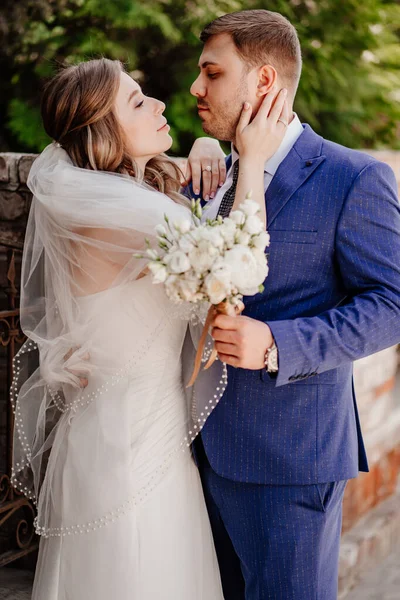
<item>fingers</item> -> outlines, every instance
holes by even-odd
[[[74,353],[78,351],[81,347],[79,346],[75,346],[77,347],[72,347],[65,355],[63,358],[64,362],[66,362],[71,358]],[[81,360],[88,361],[90,360],[90,354],[91,353],[87,352],[81,356],[80,357]]]
[[[217,159],[213,159],[212,164],[211,178],[210,197],[211,199],[214,198],[218,188],[220,179],[220,171],[219,162],[221,162]]]
[[[88,379],[86,378],[80,378],[80,388],[84,389],[85,388],[88,386]]]
[[[215,342],[221,342],[235,345],[237,341],[236,336],[236,332],[231,330],[224,330],[216,328],[215,327],[212,331],[212,336]]]
[[[212,172],[206,169],[207,165],[203,165],[201,168],[202,186],[202,195],[204,200],[207,201],[210,199],[211,187],[212,176]]]
[[[217,349],[218,354],[222,354],[235,357],[238,357],[238,349],[236,345],[220,342],[216,342],[215,345],[216,351]]]
[[[198,160],[189,160],[188,163],[190,166],[192,181],[192,183],[193,191],[195,195],[199,195],[200,193],[201,172],[201,168],[200,161]]]
[[[67,362],[76,351],[79,350],[80,347],[78,345],[77,347],[73,347],[65,354],[63,358],[64,362]]]
[[[281,113],[282,113],[287,96],[287,89],[281,89],[270,111],[268,118],[273,122],[277,122],[280,117],[281,119]],[[286,118],[285,120],[286,124],[288,121]]]
[[[227,330],[236,331],[239,325],[239,321],[238,317],[232,317],[222,314],[218,314],[215,318],[212,324],[214,328],[218,328],[220,329]]]
[[[226,164],[224,159],[220,159],[219,162],[219,186],[221,186],[225,183],[226,177]]]
[[[186,164],[185,177],[184,182],[183,180],[182,185],[188,185],[192,179],[192,172],[191,167],[189,159]]]
[[[234,367],[238,367],[240,363],[240,362],[239,358],[233,356],[222,354],[218,354],[218,357],[221,362]]]
[[[225,160],[223,159],[214,158],[211,163],[211,172],[205,170],[207,165],[203,165],[202,169],[203,185],[202,189],[203,193],[203,197],[206,201],[215,197],[217,191],[219,186],[222,186],[225,181],[226,177],[226,167]]]
[[[290,118],[290,114],[289,105],[287,99],[286,97],[285,102],[284,102],[281,114],[279,118],[283,120],[285,123],[289,123]]]
[[[240,116],[236,131],[239,133],[241,133],[249,123],[251,118],[251,113],[252,113],[250,104],[246,101],[243,106],[242,112]]]
[[[270,113],[272,105],[277,95],[274,90],[266,94],[253,121],[254,122],[260,121],[264,123]]]

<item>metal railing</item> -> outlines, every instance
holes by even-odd
[[[6,363],[6,454],[5,459],[6,468],[4,473],[0,473],[0,567],[12,562],[29,554],[38,548],[38,543],[33,524],[35,513],[32,503],[12,487],[11,482],[14,418],[10,397],[10,390],[13,373],[13,359],[25,339],[20,327],[20,320],[18,302],[19,294],[16,283],[17,277],[17,258],[22,252],[22,244],[15,242],[10,242],[0,236],[0,247],[6,257],[7,279],[7,285],[4,290],[7,298],[7,309],[0,311],[0,349],[5,353]]]

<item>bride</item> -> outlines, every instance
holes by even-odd
[[[24,247],[21,289],[21,325],[28,339],[15,359],[12,392],[15,404],[15,430],[13,483],[37,505],[36,532],[42,535],[32,600],[223,600],[213,541],[197,469],[191,458],[190,444],[226,388],[226,371],[219,361],[200,376],[194,389],[186,390],[186,370],[191,368],[197,329],[189,310],[171,305],[161,286],[154,286],[146,272],[146,261],[133,257],[144,249],[146,237],[155,246],[155,228],[167,216],[173,221],[189,214],[186,200],[179,192],[179,170],[164,153],[172,144],[162,102],[144,95],[139,85],[125,73],[119,61],[93,60],[63,70],[50,81],[44,92],[42,112],[45,129],[55,141],[35,160],[28,182],[33,198]],[[264,103],[265,119],[251,122],[251,110],[245,104],[238,126],[236,142],[241,161],[236,206],[263,175],[263,164],[275,151],[285,133],[277,123],[285,104],[282,93],[274,103],[268,96]],[[33,350],[38,350],[40,367],[33,370]],[[263,193],[254,195],[266,216]]]

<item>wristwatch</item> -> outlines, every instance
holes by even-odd
[[[265,356],[265,366],[266,370],[270,373],[276,373],[278,370],[278,350],[276,345],[274,341],[273,344],[267,350]]]

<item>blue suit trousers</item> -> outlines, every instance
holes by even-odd
[[[332,482],[309,485],[271,485],[237,482],[221,477],[212,469],[202,448],[201,439],[196,442],[196,460],[200,470],[206,502],[210,517],[221,574],[225,600],[337,600],[338,566],[342,516],[342,502],[346,481]]]

